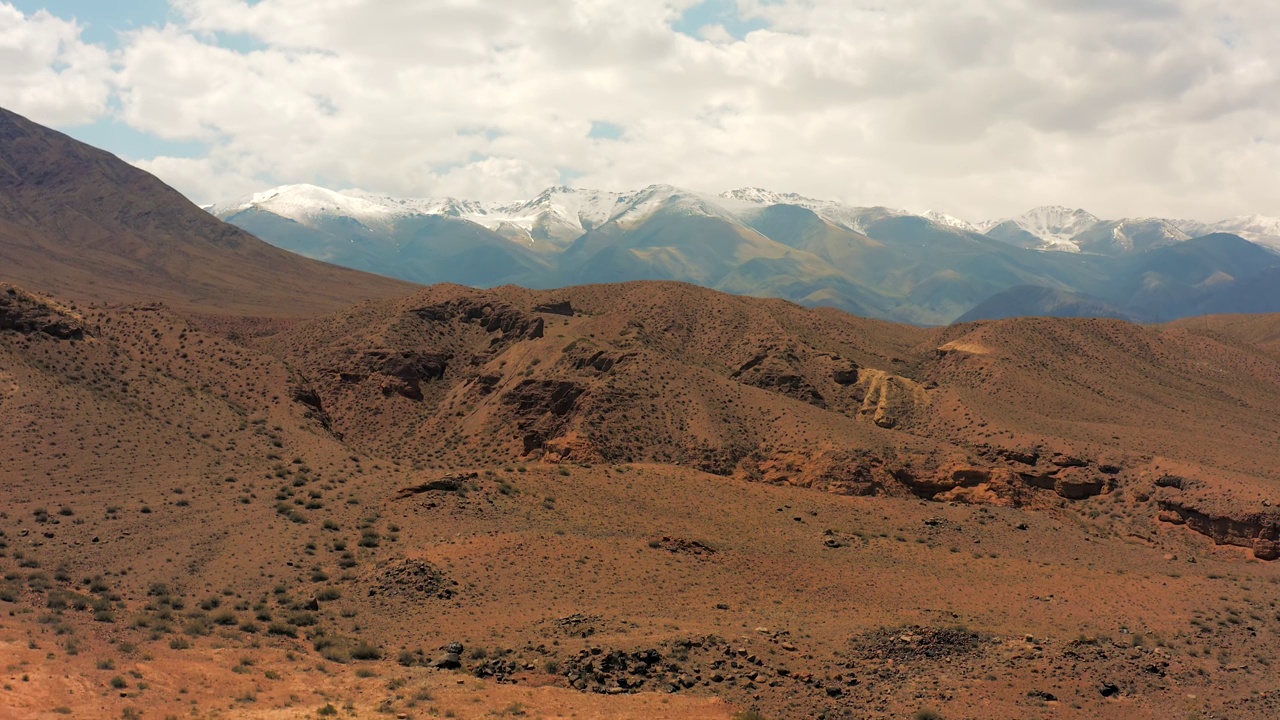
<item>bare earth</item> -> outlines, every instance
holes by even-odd
[[[0,285],[0,656],[4,659],[0,717],[428,717],[727,718],[754,710],[766,718],[1171,718],[1265,718],[1280,715],[1277,633],[1280,371],[1275,318],[1216,318],[1152,328],[1111,321],[1024,319],[925,331],[662,282],[538,291],[439,286],[311,319],[275,319],[189,306],[83,304]]]

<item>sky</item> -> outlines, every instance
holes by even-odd
[[[1046,204],[1082,207],[1102,217],[1161,216],[1213,221],[1240,214],[1280,215],[1280,2],[1270,0],[386,0],[0,0],[0,105],[105,149],[155,174],[202,205],[293,182],[403,196],[509,200],[529,198],[552,184],[625,191],[660,182],[713,193],[748,185],[858,204],[941,211],[972,221],[1006,217]]]

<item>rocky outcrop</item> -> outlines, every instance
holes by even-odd
[[[893,471],[894,477],[914,495],[928,500],[1020,506],[1026,500],[1025,487],[1011,470],[999,467],[991,468],[962,464],[953,464],[931,472],[917,470],[907,467],[899,467]]]
[[[306,408],[306,416],[318,422],[326,431],[333,432],[331,419],[324,407],[321,397],[314,387],[307,383],[299,383],[291,386],[291,398]],[[336,434],[340,440],[342,435]]]
[[[428,598],[449,599],[454,596],[458,583],[448,578],[438,567],[424,560],[414,559],[407,559],[388,563],[379,567],[374,577],[370,578],[368,584],[368,596],[387,599],[396,598],[411,601],[417,601]]]
[[[534,307],[534,312],[539,313],[561,315],[570,317],[574,315],[574,311],[571,304],[567,299],[562,301],[555,301],[539,304]]]
[[[690,555],[699,557],[714,555],[717,551],[712,547],[699,541],[667,536],[653,539],[649,543],[649,547],[656,549],[662,549],[674,554]]]
[[[1198,506],[1191,498],[1165,498],[1160,500],[1160,520],[1168,523],[1183,525],[1196,532],[1209,537],[1218,545],[1229,545],[1250,549],[1259,560],[1280,560],[1280,510],[1270,509],[1263,511],[1232,511],[1228,509],[1210,509]]]
[[[890,429],[897,428],[909,423],[920,411],[928,405],[928,398],[922,386],[912,380],[879,370],[865,369],[860,373],[858,386],[862,394],[862,404],[858,411],[858,416],[869,420],[879,427]]]
[[[358,384],[371,377],[379,381],[382,395],[398,395],[416,401],[424,400],[423,384],[443,379],[448,368],[451,356],[445,353],[433,353],[379,349],[366,351],[349,367],[345,367],[338,371],[333,371],[341,384]],[[307,404],[311,404],[300,398],[296,398]]]
[[[537,380],[530,379],[521,382],[503,397],[503,402],[512,407],[521,433],[525,454],[542,449],[549,440],[557,436],[567,424],[568,417],[586,388],[571,381]]]
[[[1110,482],[1108,478],[1088,472],[1062,473],[1055,479],[1053,489],[1061,497],[1074,500],[1081,500],[1102,494],[1110,488]]]
[[[464,298],[443,303],[419,308],[411,311],[422,319],[434,322],[451,322],[457,320],[477,325],[487,332],[492,333],[500,332],[502,340],[521,340],[542,338],[544,331],[544,320],[540,317],[530,315],[504,302],[471,298]]]
[[[382,392],[387,395],[394,393],[410,399],[419,401],[423,399],[422,383],[443,379],[451,356],[441,353],[394,352],[383,350],[375,350],[364,353],[364,364],[370,372],[383,376]]]
[[[578,341],[566,348],[564,354],[569,363],[575,370],[605,373],[610,371],[617,365],[635,357],[636,353],[601,349],[591,344]]]
[[[1072,500],[1081,500],[1112,492],[1118,485],[1116,477],[1124,470],[1118,463],[1096,463],[1088,459],[1059,453],[1052,454],[1046,459],[1040,449],[991,447],[984,446],[985,453],[1006,462],[1022,484],[1036,489],[1051,490],[1061,497]]]
[[[844,386],[848,386],[857,384],[859,380],[859,367],[850,361],[845,361],[846,366],[835,369],[832,373],[832,379],[837,385]]]
[[[757,354],[738,368],[730,377],[751,386],[785,395],[817,407],[826,408],[827,404],[825,398],[801,372],[798,367],[799,361],[794,351],[771,348]]]
[[[865,451],[831,449],[807,453],[779,453],[770,457],[758,452],[747,456],[740,461],[738,469],[746,480],[771,484],[815,489],[841,495],[858,496],[872,496],[888,494],[899,488],[883,459]]]
[[[60,340],[82,340],[86,334],[86,329],[80,320],[64,310],[16,288],[11,286],[0,285],[0,331],[13,331],[26,335],[40,334]]]
[[[604,652],[598,647],[580,652],[563,664],[562,673],[573,688],[585,692],[608,693],[633,693],[662,687],[672,692],[687,686],[676,685],[674,689],[666,688],[671,682],[672,676],[678,677],[682,670],[678,665],[669,665],[663,662],[663,656],[656,648],[632,652],[614,651]]]
[[[863,496],[880,495],[917,497],[935,501],[1020,506],[1032,500],[1034,490],[1049,490],[1066,499],[1080,500],[1111,492],[1117,487],[1117,479],[1100,473],[1091,466],[1062,468],[1056,466],[1036,467],[1017,462],[1004,462],[998,449],[987,448],[981,457],[940,462],[926,457],[894,456],[887,458],[862,450],[825,449],[817,452],[784,452],[769,456],[756,452],[742,459],[738,469],[745,480],[816,489],[838,494]],[[1021,458],[1034,459],[1035,453],[1018,453]]]
[[[431,492],[457,492],[461,490],[470,482],[478,478],[478,473],[472,472],[470,473],[460,473],[448,474],[438,479],[425,482],[421,484],[400,489],[392,499],[399,500],[406,499],[421,494]]]

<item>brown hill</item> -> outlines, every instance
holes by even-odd
[[[926,331],[665,282],[537,291],[438,286],[300,323],[185,315],[152,306],[81,307],[13,287],[0,294],[0,617],[0,645],[10,657],[5,702],[17,717],[187,714],[195,706],[241,715],[314,716],[320,711],[471,717],[506,715],[723,718],[754,706],[767,717],[906,717],[930,707],[945,717],[1165,717],[1179,713],[1269,717],[1276,700],[1255,690],[1274,679],[1276,628],[1265,596],[1279,566],[1252,559],[1271,557],[1276,493],[1276,359],[1183,330],[1075,320],[1003,321]]]
[[[1216,315],[1185,319],[1170,323],[1169,327],[1182,329],[1194,334],[1206,336],[1235,347],[1247,353],[1263,352],[1280,357],[1280,314],[1259,314],[1257,315]]]
[[[182,308],[278,316],[307,316],[336,310],[364,299],[389,297],[413,290],[412,284],[319,263],[277,249],[232,226],[218,221],[156,178],[108,154],[0,108],[0,279],[53,293],[74,301],[162,301]]]

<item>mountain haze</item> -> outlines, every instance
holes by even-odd
[[[450,281],[480,287],[516,284],[536,288],[636,280],[679,280],[739,294],[782,298],[810,306],[829,306],[872,317],[924,325],[946,324],[973,311],[989,299],[1016,288],[1040,287],[1039,300],[1023,291],[999,299],[1000,314],[1083,313],[1161,321],[1200,311],[1204,289],[1198,285],[1211,277],[1221,293],[1214,307],[1235,307],[1227,287],[1280,262],[1263,233],[1280,227],[1258,217],[1223,224],[1251,228],[1250,247],[1259,248],[1244,267],[1219,267],[1213,253],[1161,254],[1190,241],[1193,232],[1216,233],[1211,225],[1159,219],[1102,220],[1084,210],[1048,205],[1013,218],[972,223],[932,210],[922,215],[885,207],[861,207],[758,188],[740,188],[716,196],[656,184],[639,191],[620,193],[554,187],[525,202],[490,204],[449,198],[401,199],[331,191],[311,186],[286,186],[208,208],[212,213],[281,247],[314,258],[423,283]],[[1093,296],[1098,302],[1044,302],[1048,292]],[[1249,305],[1280,310],[1264,302]]]

